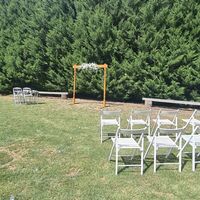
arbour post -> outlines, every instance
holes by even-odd
[[[103,107],[106,107],[106,70],[107,66],[108,65],[104,64],[104,87],[103,100]]]
[[[103,68],[104,70],[104,84],[103,99],[103,106],[101,107],[106,107],[106,74],[107,64],[103,64],[97,65],[93,63],[92,62],[93,67],[95,65],[99,67],[99,68]],[[76,86],[76,70],[82,67],[83,68],[81,65],[75,65],[77,64],[73,65],[74,71],[74,77],[73,92],[73,104],[75,104],[75,100]],[[85,68],[85,65],[87,65],[87,64],[83,64]],[[87,67],[90,69],[93,69],[89,67]],[[88,65],[90,65],[89,63]]]

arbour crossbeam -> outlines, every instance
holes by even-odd
[[[103,98],[103,107],[106,107],[106,74],[107,64],[99,64],[95,66],[99,66],[97,67],[102,68],[104,69],[104,83]],[[75,104],[75,100],[76,86],[76,75],[77,69],[81,69],[81,65],[75,65],[77,64],[73,65],[74,71],[74,78],[73,93],[73,104]]]

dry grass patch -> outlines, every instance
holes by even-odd
[[[79,176],[80,176],[81,172],[81,169],[76,167],[72,167],[67,171],[66,176],[72,178]]]

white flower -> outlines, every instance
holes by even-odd
[[[88,70],[86,69],[93,70],[98,70],[99,67],[98,66],[96,63],[84,63],[80,65],[79,69],[83,69],[86,70],[84,69]]]

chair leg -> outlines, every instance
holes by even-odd
[[[150,128],[150,123],[148,126],[148,135],[150,136],[151,135]]]
[[[149,151],[152,144],[151,143],[150,141],[148,148],[147,146],[147,149],[145,153],[144,158],[145,159]]]
[[[192,146],[192,170],[194,173],[195,169],[195,146]]]
[[[101,136],[100,134],[101,140],[101,144],[103,141],[103,126],[101,124],[101,134],[100,132]]]
[[[128,120],[127,129],[129,129],[130,122]]]
[[[143,170],[144,172],[143,168],[144,170],[144,160],[143,155],[144,157],[144,151],[142,149],[141,154],[141,175],[143,175]]]
[[[109,162],[111,159],[112,153],[115,145],[114,142],[110,152],[109,156],[109,160],[108,158]]]
[[[118,148],[116,146],[116,162],[115,175],[119,174],[118,173]]]
[[[143,175],[144,167],[144,137],[143,136],[145,135],[142,135],[141,146],[141,175]]]
[[[22,95],[20,98],[20,104],[26,103],[25,102],[24,97]]]
[[[180,138],[179,149],[179,172],[181,172],[182,168],[182,148],[181,150],[182,146],[182,138]]]
[[[182,152],[180,152],[179,157],[179,172],[181,172],[182,166]]]
[[[156,155],[157,151],[156,147],[154,147],[154,173],[156,173]]]

